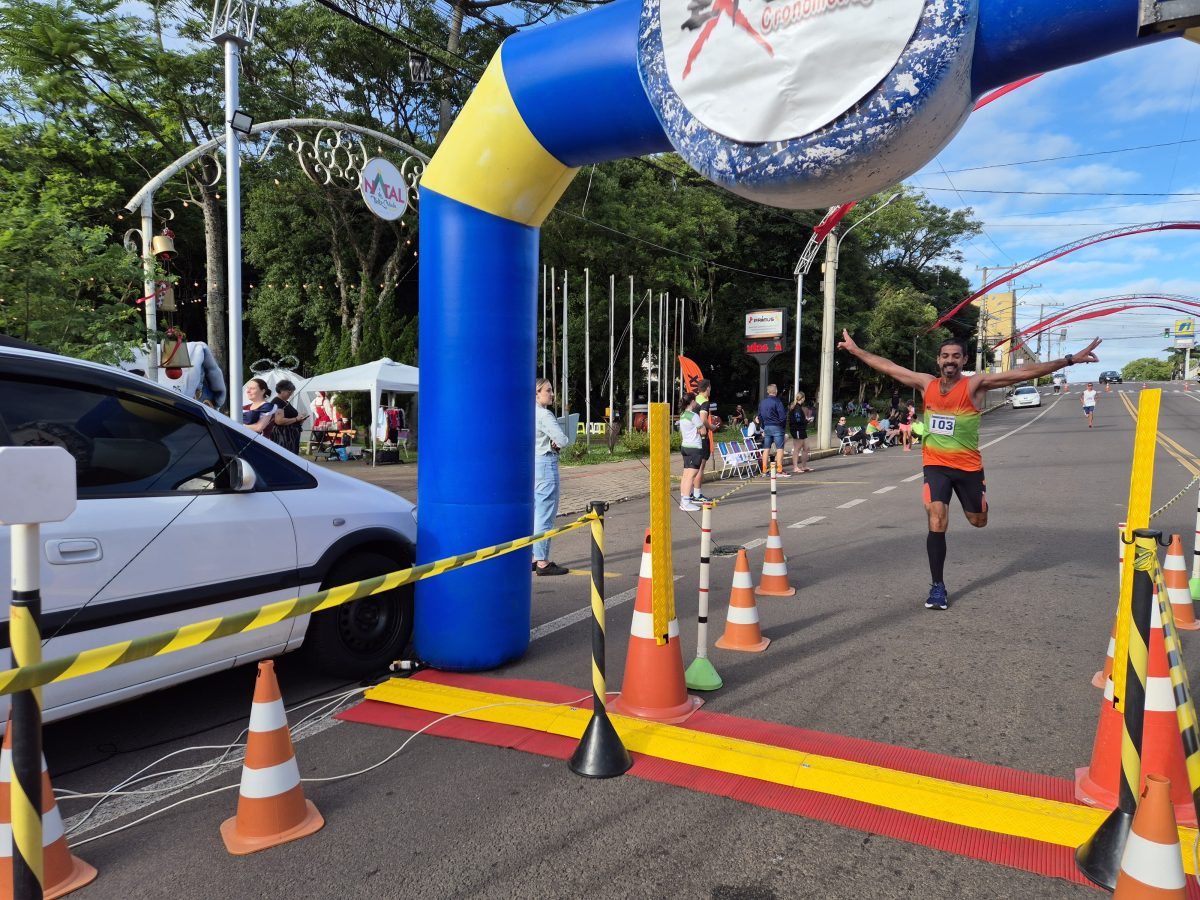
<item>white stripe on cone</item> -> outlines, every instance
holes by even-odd
[[[12,763],[11,764],[12,753],[11,749],[3,749],[0,753],[0,783],[10,783],[11,779]],[[46,761],[43,754],[42,760],[41,771],[44,773],[48,771]]]
[[[740,625],[751,625],[758,624],[760,620],[758,612],[757,606],[746,607],[734,606],[731,605],[728,609],[727,614],[727,622]]]
[[[241,796],[252,799],[260,799],[274,797],[284,793],[300,784],[300,775],[295,757],[293,756],[284,762],[277,765],[260,769],[243,768],[240,792]]]
[[[639,575],[640,578],[651,579],[653,573],[652,569],[651,554],[644,551],[641,559]]]
[[[264,703],[253,702],[249,725],[249,732],[267,732],[276,730],[288,725],[282,699]]]
[[[1176,710],[1173,688],[1169,677],[1147,677],[1145,712],[1169,713],[1174,714]],[[1106,680],[1104,695],[1106,700],[1111,702],[1114,698],[1114,689],[1112,677]]]
[[[787,572],[786,563],[782,562],[764,562],[762,571],[763,576],[786,576]]]
[[[635,610],[631,626],[631,636],[644,639],[653,640],[657,639],[653,629],[653,614]],[[671,619],[668,624],[668,639],[675,638],[679,636],[679,627],[677,619]]]
[[[767,538],[766,545],[767,549],[782,549],[782,545],[781,536],[777,534],[769,534]]]
[[[1187,884],[1182,864],[1181,851],[1179,845],[1166,845],[1151,841],[1131,831],[1128,836],[1123,854],[1121,867],[1123,872],[1137,881],[1158,890],[1184,890]]]
[[[43,814],[42,824],[43,838],[43,849],[48,848],[64,836],[65,830],[56,804],[49,812]],[[0,858],[11,859],[13,855],[12,828],[11,824],[1,824],[0,829]]]
[[[742,588],[753,589],[753,582],[751,573],[748,571],[739,571],[735,570],[732,586],[734,588]]]

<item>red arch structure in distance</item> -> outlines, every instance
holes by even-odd
[[[996,343],[993,347],[1001,347],[1015,339],[1014,350],[1028,344],[1029,340],[1053,328],[1091,319],[1103,317],[1132,309],[1149,308],[1162,308],[1185,314],[1195,314],[1200,311],[1200,298],[1183,295],[1133,293],[1094,299],[1078,304],[1031,325]]]
[[[1200,222],[1196,221],[1145,223],[1098,233],[1061,246],[1042,255],[1020,264],[1007,274],[1000,276],[965,298],[941,317],[923,333],[927,333],[939,327],[955,315],[967,304],[990,292],[994,288],[1041,266],[1088,247],[1114,239],[1148,233],[1175,230],[1200,230]]]

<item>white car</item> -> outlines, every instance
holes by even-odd
[[[60,445],[77,459],[77,509],[66,521],[41,526],[41,576],[43,659],[49,659],[238,612],[407,567],[415,560],[416,510],[407,500],[365,482],[313,465],[199,403],[121,370],[46,353],[0,347],[0,446]],[[413,615],[412,585],[312,616],[305,616],[45,687],[45,719],[61,718],[223,669],[304,646],[318,669],[355,678],[381,670],[402,653],[411,635]],[[0,526],[0,584],[11,584],[9,529]],[[6,602],[0,614],[0,648],[8,648]]]
[[[1036,387],[1030,386],[1023,386],[1016,388],[1011,397],[1011,404],[1013,408],[1028,407],[1041,407],[1041,396]]]

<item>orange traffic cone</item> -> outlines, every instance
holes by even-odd
[[[671,724],[682,723],[702,705],[703,700],[687,694],[679,637],[679,627],[676,617],[668,621],[668,643],[659,646],[653,632],[653,587],[650,532],[648,528],[645,536],[629,646],[627,655],[621,694],[608,705],[608,712]]]
[[[1200,622],[1196,618],[1190,590],[1187,570],[1180,535],[1173,533],[1163,566],[1163,574],[1176,628],[1187,630],[1200,630]]]
[[[46,900],[62,897],[92,882],[97,876],[97,869],[70,853],[65,836],[63,823],[54,796],[44,756],[42,760],[42,799],[43,889]],[[0,897],[8,899],[13,897],[13,842],[11,838],[11,787],[12,725],[10,716],[0,752],[0,830],[7,833],[8,839],[0,843]]]
[[[1111,392],[1111,382],[1106,382],[1105,385],[1105,392]]]
[[[758,611],[754,597],[753,584],[746,550],[740,547],[736,561],[725,631],[722,637],[715,642],[715,646],[725,649],[753,652],[760,652],[766,649],[771,640],[761,635]]]
[[[1152,613],[1145,709],[1143,719],[1142,763],[1143,781],[1147,772],[1167,772],[1173,785],[1172,794],[1175,817],[1180,824],[1195,828],[1197,817],[1188,785],[1183,746],[1177,721],[1156,590]],[[1112,809],[1117,805],[1120,778],[1123,716],[1113,705],[1113,682],[1110,676],[1106,684],[1090,765],[1076,770],[1075,798],[1089,805]]]
[[[1112,672],[1117,622],[1114,615],[1114,621],[1110,635],[1105,662],[1102,669],[1094,674],[1091,683],[1094,687],[1103,689]],[[1124,536],[1126,523],[1122,522],[1118,524],[1118,597],[1123,573],[1125,551]]]
[[[227,848],[233,855],[245,855],[304,837],[323,828],[324,819],[312,803],[305,799],[283,704],[272,661],[266,660],[259,663],[236,816],[221,823],[220,832]]]
[[[1186,881],[1178,832],[1170,801],[1171,781],[1161,775],[1149,774],[1122,854],[1121,865],[1115,887],[1114,900],[1184,900],[1186,893]]]
[[[789,597],[795,595],[796,589],[789,585],[786,563],[777,521],[772,519],[770,523],[760,584],[754,591],[758,596],[770,596]]]

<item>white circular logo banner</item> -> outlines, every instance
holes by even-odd
[[[361,195],[369,209],[380,218],[392,222],[402,217],[408,208],[409,199],[407,186],[399,170],[390,162],[381,158],[372,158],[363,166],[360,188]]]
[[[814,132],[850,109],[891,72],[920,21],[925,0],[660,0],[661,35],[669,81],[690,112],[708,128],[733,140],[748,143],[788,140]]]

